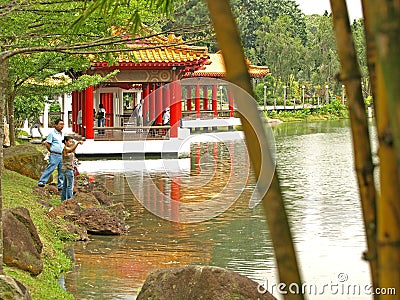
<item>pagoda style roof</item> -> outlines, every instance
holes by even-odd
[[[132,43],[128,43],[128,47],[132,50],[121,52],[116,59],[116,65],[119,67],[130,67],[139,68],[141,67],[152,68],[180,66],[189,67],[186,71],[195,70],[199,68],[206,63],[209,58],[207,47],[192,46],[184,44],[182,37],[178,37],[171,33],[167,36],[159,35],[154,35],[136,40]],[[107,62],[99,61],[94,57],[91,57],[94,67],[111,67]]]
[[[222,54],[219,50],[218,52],[213,54],[209,54],[210,58],[209,59],[209,64],[205,65],[200,69],[195,71],[191,74],[185,75],[188,77],[204,77],[223,78],[226,74],[226,70]],[[252,65],[248,59],[247,62],[249,74],[253,78],[263,77],[271,74],[267,66],[262,66]]]

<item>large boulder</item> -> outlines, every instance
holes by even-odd
[[[43,171],[46,167],[47,163],[44,159],[44,154],[38,150],[37,146],[32,145],[27,143],[21,145],[3,149],[4,153],[4,166],[8,169],[37,180],[39,179]]]
[[[235,272],[216,267],[206,266],[188,266],[181,268],[172,268],[160,269],[153,272],[148,276],[139,293],[136,299],[141,300],[155,299],[160,300],[168,300],[172,299],[177,300],[207,299],[212,300],[229,300],[233,299],[238,300],[262,299],[272,300],[277,299],[267,292],[262,294],[258,292],[259,283]]]
[[[41,254],[43,246],[38,234],[35,226],[32,221],[28,210],[23,207],[17,207],[3,210],[3,259],[5,264],[9,266],[16,267],[22,270],[25,270],[35,275],[41,274],[43,267],[43,263],[41,259]]]
[[[0,275],[0,299],[5,300],[31,300],[31,298],[29,293],[25,286],[15,279],[9,276],[5,275]]]

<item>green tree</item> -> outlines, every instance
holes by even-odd
[[[329,86],[329,89],[339,90],[339,84],[335,81],[335,76],[339,69],[339,64],[333,30],[332,19],[330,16],[314,15],[306,16],[307,32],[307,41],[306,46],[307,50],[304,54],[304,65],[303,69],[306,74],[305,78],[307,78],[317,87],[324,88],[325,84]]]
[[[210,52],[216,52],[218,49],[214,35],[214,33],[208,13],[207,7],[204,1],[190,0],[185,0],[187,1],[178,2],[175,7],[173,14],[162,27],[162,31],[173,31],[185,36],[196,43],[203,46],[207,46]]]
[[[357,57],[360,68],[361,74],[362,89],[364,98],[368,98],[371,94],[371,86],[369,78],[367,62],[366,51],[365,37],[364,22],[362,18],[358,20],[354,20],[351,26]]]
[[[303,14],[294,0],[285,0],[281,1],[273,0],[254,0],[250,1],[244,0],[232,0],[231,3],[233,13],[235,17],[242,40],[243,47],[246,55],[252,62],[263,65],[270,65],[271,62],[266,59],[263,51],[261,51],[256,47],[260,29],[265,21],[265,17],[268,17],[273,23],[280,17],[285,16],[290,23],[297,30],[290,30],[287,35],[293,38],[298,38],[301,44],[304,44],[306,40],[306,27]]]
[[[288,91],[293,92],[293,84],[295,79],[294,75],[296,75],[302,67],[302,59],[304,55],[305,49],[300,38],[294,35],[296,27],[290,18],[285,15],[280,16],[274,21],[267,17],[262,17],[262,26],[256,31],[257,37],[256,45],[264,55],[263,56],[265,60],[269,62],[268,65],[274,76],[277,79],[276,84],[282,84],[288,86]]]

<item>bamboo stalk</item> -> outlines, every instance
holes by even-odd
[[[399,72],[399,47],[400,24],[399,20],[400,8],[400,1],[397,1],[397,9],[395,2],[363,0],[364,14],[367,18],[366,31],[371,36],[370,43],[374,57],[376,68],[376,90],[375,101],[378,137],[379,141],[380,177],[380,185],[381,193],[377,205],[377,244],[378,258],[376,287],[393,288],[400,290],[400,202],[399,149],[399,125],[398,112],[400,108],[398,99],[400,90],[398,86]],[[389,295],[381,295],[379,299],[394,297]]]
[[[278,178],[275,171],[270,185],[270,180],[266,174],[273,164],[271,156],[269,152],[269,145],[257,107],[255,103],[249,103],[246,98],[235,95],[236,104],[241,117],[242,127],[245,135],[247,147],[249,154],[259,185],[263,197],[262,201],[271,237],[273,243],[280,281],[286,285],[295,284],[301,285],[301,279],[296,257],[291,233],[283,201]],[[234,21],[228,0],[207,0],[209,11],[216,33],[218,43],[223,55],[227,74],[226,73],[227,80],[243,89],[252,96],[253,92],[239,35]],[[289,293],[285,295],[285,299],[303,299],[303,295]],[[264,193],[267,189],[269,193]]]
[[[398,169],[400,173],[400,101],[398,101],[400,93],[400,85],[398,82],[400,75],[400,0],[383,0],[374,6],[374,20],[373,27],[379,62],[382,67],[382,74],[384,78],[385,88],[387,96],[388,102],[390,122],[393,133],[397,159]]]
[[[354,161],[357,178],[358,183],[366,233],[368,251],[366,257],[369,261],[373,284],[376,282],[376,258],[377,254],[376,247],[376,193],[373,172],[374,168],[372,158],[369,132],[368,127],[368,120],[365,111],[365,104],[362,96],[361,83],[361,75],[351,32],[347,8],[345,0],[330,0],[332,10],[334,27],[338,53],[341,64],[341,70],[340,79],[345,84],[346,92],[348,96],[348,106],[350,117],[354,155]]]

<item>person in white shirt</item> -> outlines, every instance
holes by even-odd
[[[169,125],[170,121],[170,109],[171,108],[167,107],[163,115],[163,125]]]

